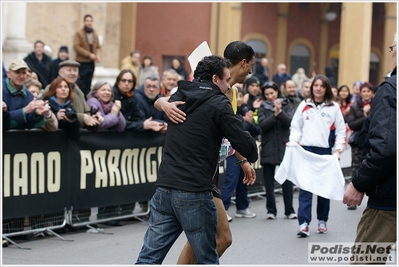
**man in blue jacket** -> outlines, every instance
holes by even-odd
[[[351,183],[348,186],[343,199],[343,203],[349,206],[356,205],[360,205],[365,193],[369,196],[367,206],[362,216],[358,225],[355,243],[362,243],[366,242],[377,243],[381,242],[393,244],[396,240],[397,235],[396,231],[397,187],[397,150],[396,152],[397,145],[396,141],[397,135],[397,111],[396,107],[397,99],[397,34],[395,34],[394,43],[389,47],[392,58],[392,66],[393,70],[390,77],[380,85],[373,99],[371,112],[364,124],[362,131],[368,131],[370,149],[365,159],[356,172]],[[388,256],[390,250],[385,250],[384,254],[377,254],[382,258]],[[354,263],[365,264],[368,262],[355,260]],[[366,253],[361,256],[366,256],[370,254]]]
[[[160,133],[166,133],[167,129],[167,118],[166,114],[162,111],[157,110],[154,106],[155,101],[160,97],[160,93],[161,91],[160,87],[160,83],[157,77],[147,77],[142,85],[135,91],[134,96],[137,99],[139,108],[146,119],[150,119],[163,123],[164,125],[163,129],[161,129]]]
[[[41,100],[34,100],[33,96],[26,88],[24,84],[26,77],[28,66],[22,59],[16,59],[11,64],[7,73],[7,78],[3,82],[3,90],[2,94],[3,100],[7,105],[7,109],[10,115],[10,122],[9,129],[26,129],[37,128],[45,124],[46,120],[43,114],[45,107],[45,102]]]

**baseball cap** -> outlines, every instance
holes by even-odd
[[[59,50],[59,52],[63,51],[67,53],[68,53],[68,47],[66,46],[61,46]]]
[[[21,59],[17,59],[13,61],[12,62],[10,66],[9,65],[9,70],[15,71],[23,68],[27,68],[27,69],[29,68],[25,61]]]

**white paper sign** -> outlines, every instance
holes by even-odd
[[[211,51],[206,41],[204,41],[189,55],[188,60],[189,61],[192,72],[193,74],[195,70],[199,61],[200,61],[204,58],[203,57],[212,55]]]

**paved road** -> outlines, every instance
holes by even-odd
[[[348,210],[340,201],[331,201],[330,218],[328,224],[328,234],[322,235],[316,233],[316,225],[313,220],[310,226],[310,238],[297,238],[296,233],[298,225],[297,220],[284,219],[282,195],[277,194],[276,198],[279,212],[276,220],[266,220],[265,198],[253,197],[250,206],[251,211],[257,213],[257,217],[253,219],[234,218],[230,225],[233,235],[233,244],[220,259],[220,265],[274,265],[278,264],[291,265],[308,265],[308,242],[353,242],[357,224],[365,207],[365,199],[360,207],[356,210]],[[84,265],[133,265],[141,248],[144,234],[147,228],[147,223],[138,221],[125,221],[122,227],[114,227],[98,225],[104,229],[105,234],[97,233],[89,233],[82,229],[61,235],[66,239],[74,241],[63,241],[55,237],[51,236],[33,238],[28,241],[15,240],[22,246],[32,250],[19,249],[13,245],[2,250],[2,265],[71,265],[75,266]],[[165,265],[174,265],[187,238],[182,234],[174,245],[164,261]],[[294,194],[294,207],[298,206],[298,193],[297,190]],[[234,217],[235,207],[231,206],[229,214]],[[313,204],[313,215],[315,220],[315,206]],[[315,197],[312,203],[316,203]]]

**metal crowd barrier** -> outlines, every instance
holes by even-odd
[[[137,211],[138,203],[131,203],[111,206],[101,207],[93,207],[89,209],[82,209],[76,210],[72,209],[68,211],[66,220],[68,225],[75,227],[87,226],[90,228],[94,228],[89,225],[109,222],[111,221],[124,220],[134,218],[142,221],[146,221],[141,218],[150,214],[149,204],[148,200],[146,209]]]
[[[16,246],[21,249],[30,249],[21,246],[11,239],[12,237],[24,235],[30,235],[35,236],[44,235],[44,233],[55,236],[65,241],[74,241],[72,240],[67,240],[53,230],[62,229],[68,225],[72,227],[83,227],[85,226],[92,229],[98,229],[97,224],[118,220],[124,220],[134,218],[143,222],[146,222],[145,217],[149,215],[150,212],[148,200],[146,210],[138,209],[136,203],[132,203],[113,206],[101,207],[102,208],[96,207],[88,209],[68,210],[46,214],[22,217],[21,218],[3,219],[3,231],[2,235],[3,239]],[[96,227],[91,226],[96,224]]]
[[[3,220],[3,232],[2,237],[10,243],[16,245],[18,248],[29,249],[31,248],[24,248],[18,245],[17,243],[10,239],[10,237],[22,235],[35,235],[33,236],[42,235],[45,233],[56,236],[61,239],[65,241],[65,239],[53,231],[54,230],[63,228],[66,224],[66,211],[60,211],[47,214],[29,216],[18,218],[7,219]]]

